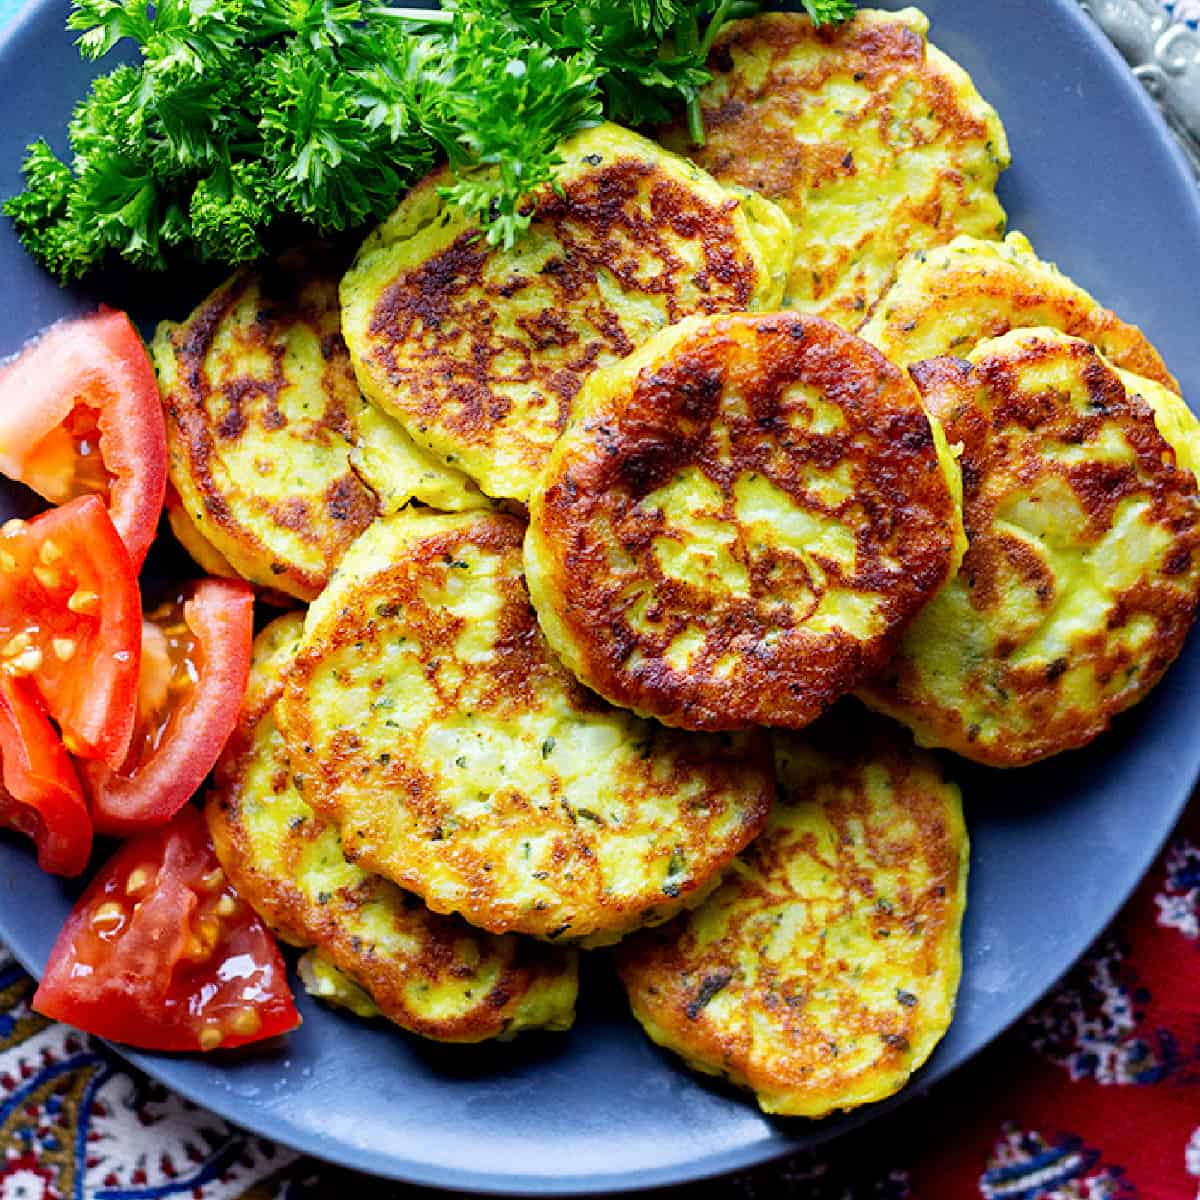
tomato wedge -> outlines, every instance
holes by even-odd
[[[165,422],[153,367],[140,337],[124,313],[103,308],[95,314],[57,323],[0,369],[0,472],[20,481],[56,505],[87,493],[101,496],[135,566],[139,568],[153,540],[163,504],[167,473]]]
[[[236,1047],[290,1031],[300,1024],[278,945],[257,915],[235,894],[218,863],[200,810],[189,804],[168,825],[125,844],[82,895],[55,942],[43,980],[32,1002],[36,1011],[101,1037],[152,1051],[189,1051]]]
[[[45,712],[41,700],[28,682],[0,674],[0,761],[3,783],[0,787],[0,824],[31,836],[37,847],[39,866],[49,873],[68,876],[79,875],[87,865],[92,845],[92,826],[85,799],[69,757]]]
[[[236,723],[248,680],[253,634],[253,590],[244,583],[209,578],[196,584],[189,595],[159,609],[143,621],[139,714],[128,758],[117,771],[97,762],[80,766],[92,801],[92,812],[98,831],[125,837],[167,822],[194,794],[216,762]]]
[[[140,592],[133,566],[101,500],[87,495],[28,521],[13,520],[0,527],[0,672],[12,678],[31,678],[60,728],[67,750],[80,757],[99,759],[117,767],[126,760],[135,718],[141,637]]]

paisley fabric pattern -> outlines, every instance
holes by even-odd
[[[1200,942],[1200,847],[1184,838],[1171,847],[1165,862],[1166,886],[1156,898],[1159,923],[1177,930],[1192,941]]]
[[[28,1007],[34,985],[4,952],[0,952],[0,1144],[5,1149],[0,1171],[0,1200],[50,1200],[55,1197],[131,1200],[136,1197],[204,1196],[205,1200],[282,1196],[287,1190],[281,1179],[297,1157],[264,1141],[235,1132],[222,1121],[122,1067],[81,1034],[41,1018]]]
[[[1037,1200],[1041,1197],[1058,1196],[1094,1200],[1130,1200],[1137,1195],[1123,1178],[1124,1170],[1103,1165],[1100,1152],[1085,1145],[1078,1137],[1063,1134],[1049,1141],[1039,1133],[1008,1126],[998,1141],[980,1182],[980,1194],[988,1200]]]
[[[1162,1082],[1178,1065],[1178,1046],[1170,1031],[1157,1031],[1155,1039],[1148,1041],[1140,1026],[1149,995],[1135,983],[1125,949],[1110,937],[1098,946],[1072,978],[1027,1019],[1025,1032],[1033,1048],[1069,1072],[1071,1079],[1092,1079],[1102,1084],[1148,1084]]]
[[[820,1159],[798,1158],[660,1196],[665,1200],[1191,1200],[1200,1200],[1200,801],[1198,797],[1176,836],[1121,917],[1065,982],[1000,1043],[933,1093],[841,1142]],[[242,1132],[145,1079],[76,1031],[46,1021],[29,1010],[34,985],[0,946],[0,1200],[408,1200],[446,1195],[354,1176]],[[1167,0],[1165,8],[1176,19],[1200,28],[1200,0]],[[15,14],[21,0],[0,0],[0,28]]]
[[[1056,991],[996,1046],[934,1092],[840,1143],[821,1159],[799,1158],[670,1194],[692,1200],[1097,1200],[1200,1200],[1200,804],[1197,800],[1157,864],[1116,923]],[[32,982],[0,951],[0,1200],[141,1200],[176,1197],[198,1200],[402,1200],[436,1193],[355,1177],[241,1133],[129,1070],[85,1037],[31,1013]]]

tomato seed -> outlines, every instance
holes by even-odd
[[[4,671],[12,676],[22,676],[32,674],[42,666],[43,660],[42,650],[35,646],[31,646],[4,664]]]
[[[60,560],[63,556],[63,552],[60,546],[52,539],[46,539],[42,544],[39,551],[39,556],[42,562],[47,565],[52,565]]]
[[[215,907],[215,911],[219,917],[227,918],[233,915],[238,909],[238,901],[232,896],[227,894],[220,897]]]
[[[201,886],[205,891],[212,892],[217,890],[225,884],[225,874],[222,868],[218,866],[201,878]]]
[[[95,613],[99,606],[100,597],[96,592],[82,589],[77,589],[68,600],[67,607],[72,612],[85,615]]]
[[[141,894],[157,878],[157,873],[153,866],[141,865],[131,871],[127,879],[125,887],[126,894],[132,896]]]
[[[32,640],[28,631],[22,631],[13,636],[4,647],[2,652],[4,657],[11,658],[17,656],[32,645]]]
[[[66,638],[54,638],[52,641],[52,648],[56,658],[61,662],[66,663],[72,659],[77,649],[77,644],[74,639]]]
[[[58,571],[42,566],[34,566],[33,575],[44,589],[51,591],[59,589],[62,584],[62,579]]]
[[[27,522],[18,518],[14,518],[5,522],[0,528],[0,535],[7,537],[14,537],[24,532]]]
[[[206,1026],[198,1033],[198,1040],[201,1050],[206,1051],[214,1050],[219,1047],[223,1039],[222,1033],[218,1028],[211,1026]]]
[[[126,911],[122,905],[114,901],[107,901],[99,906],[93,914],[91,920],[91,925],[94,931],[101,936],[109,936],[119,931],[125,922],[126,916]]]
[[[250,1007],[243,1007],[237,1011],[229,1023],[230,1031],[239,1037],[251,1037],[258,1033],[261,1027],[261,1018],[256,1010]]]

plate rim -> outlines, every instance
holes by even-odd
[[[382,1179],[481,1195],[571,1196],[621,1193],[717,1178],[731,1172],[776,1161],[798,1149],[779,1122],[769,1124],[765,1135],[691,1161],[606,1175],[558,1176],[511,1174],[499,1178],[468,1168],[450,1168],[354,1145],[320,1133],[317,1146],[297,1139],[314,1136],[271,1112],[256,1111],[249,1122],[239,1111],[239,1095],[226,1089],[213,1097],[202,1082],[176,1079],[170,1065],[183,1059],[143,1053],[95,1038],[115,1055],[192,1103],[222,1118],[231,1126],[311,1158]],[[1200,189],[1183,152],[1162,114],[1110,40],[1076,0],[1041,0],[1049,9],[1058,10],[1106,64],[1129,104],[1140,110],[1183,191],[1192,195],[1195,215],[1200,223]],[[817,1144],[828,1145],[893,1112],[917,1096],[923,1096],[975,1060],[1019,1022],[1027,1007],[955,1060],[919,1070],[901,1091],[884,1101],[844,1114]],[[1200,783],[1200,760],[1181,784],[1173,821],[1140,866],[1134,883],[1092,924],[1094,930],[1082,949],[1063,970],[1031,988],[1034,1005],[1080,963],[1141,885],[1172,834]],[[0,32],[0,61],[45,18],[58,0],[26,0]],[[21,941],[6,936],[6,945],[25,971],[38,979],[37,959]],[[809,1123],[804,1129],[810,1136],[818,1123]]]

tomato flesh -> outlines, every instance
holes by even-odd
[[[106,467],[101,451],[98,413],[91,409],[79,405],[71,411],[62,424],[47,434],[26,459],[22,474],[27,485],[53,503],[63,503],[80,495],[95,494],[108,503],[115,479]]]
[[[83,793],[69,757],[45,713],[42,702],[29,683],[0,673],[0,766],[3,782],[0,786],[0,824],[26,834],[35,840],[40,868],[50,873],[68,876],[79,875],[87,865],[92,845],[92,825]]]
[[[134,568],[101,500],[87,495],[28,521],[13,520],[0,527],[0,672],[11,679],[29,678],[45,702],[50,716],[59,724],[67,750],[76,755],[120,766],[128,751],[134,723],[141,643],[140,594]]]
[[[201,813],[189,804],[168,825],[126,843],[83,894],[58,937],[33,1005],[36,1011],[100,1037],[148,1050],[187,1051],[233,1048],[291,1031],[300,1024],[279,947],[258,916],[237,896],[216,859]]]
[[[81,495],[97,495],[104,501],[136,567],[140,567],[153,540],[163,504],[167,472],[165,423],[153,368],[142,341],[124,313],[103,309],[92,315],[57,323],[0,369],[0,471],[25,484],[53,503],[62,504]]]
[[[197,584],[190,593],[150,614],[143,624],[142,658],[137,717],[129,754],[117,771],[98,763],[83,764],[82,770],[92,801],[92,812],[99,831],[124,837],[168,821],[193,795],[213,767],[235,726],[249,675],[253,633],[253,592],[247,584],[210,578]]]

